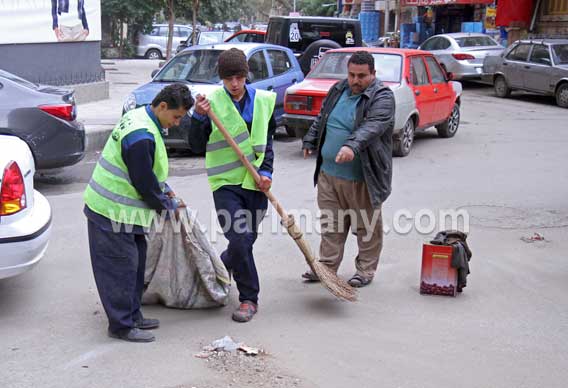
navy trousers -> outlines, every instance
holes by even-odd
[[[240,302],[248,300],[258,304],[259,280],[253,254],[253,245],[257,238],[258,227],[266,213],[267,207],[267,198],[265,194],[257,191],[244,189],[239,186],[224,186],[213,192],[215,205],[219,222],[225,236],[229,242],[227,249],[220,256],[228,270],[232,272],[239,291],[239,298]]]
[[[116,233],[102,229],[89,219],[88,224],[88,235],[92,266],[95,280],[101,301],[108,318],[110,331],[115,333],[125,331],[134,327],[134,322],[143,319],[140,309],[144,283],[144,275],[146,260],[147,243],[144,234]]]

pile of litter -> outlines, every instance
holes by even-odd
[[[203,347],[201,352],[194,355],[196,358],[207,359],[218,355],[218,353],[226,352],[230,353],[238,351],[245,355],[250,356],[256,356],[260,354],[266,354],[263,350],[253,347],[248,346],[243,343],[238,343],[233,340],[229,335],[214,341],[210,344]]]
[[[525,236],[521,237],[522,242],[531,243],[542,241],[543,242],[548,242],[543,235],[537,232],[535,232],[532,236],[526,237]]]

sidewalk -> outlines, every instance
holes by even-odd
[[[84,124],[86,135],[87,151],[94,151],[101,150],[105,143],[110,133],[120,118],[122,113],[122,106],[128,95],[135,89],[151,80],[150,73],[158,67],[159,60],[133,59],[128,60],[102,60],[101,63],[106,72],[106,78],[109,83],[109,99],[78,105],[78,120]]]

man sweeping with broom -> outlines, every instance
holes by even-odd
[[[197,102],[188,137],[192,148],[197,149],[206,148],[206,167],[220,226],[229,242],[227,249],[220,256],[227,268],[233,275],[239,291],[240,306],[232,315],[233,320],[239,322],[249,322],[256,313],[258,308],[259,281],[253,254],[253,245],[257,237],[258,227],[267,210],[267,198],[265,194],[271,187],[274,155],[272,147],[272,140],[276,125],[273,113],[276,97],[275,93],[252,88],[245,84],[249,69],[245,54],[240,50],[233,48],[221,53],[218,60],[218,72],[224,87],[216,90],[209,95],[207,100],[204,96],[197,96]],[[217,127],[207,116],[211,109],[216,114],[238,146],[257,169],[261,179],[257,184]]]

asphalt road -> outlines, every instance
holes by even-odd
[[[238,301],[233,289],[230,305],[222,309],[182,311],[153,306],[144,307],[145,314],[162,320],[155,344],[131,344],[107,338],[105,318],[92,278],[81,195],[98,155],[90,154],[78,165],[57,174],[37,178],[37,188],[48,196],[54,215],[52,238],[46,255],[36,269],[21,276],[0,282],[0,381],[3,387],[302,387],[314,388],[371,387],[429,388],[454,386],[477,388],[566,387],[568,358],[568,229],[567,110],[556,107],[550,98],[522,95],[507,99],[494,98],[490,88],[467,84],[463,99],[461,128],[454,139],[438,139],[433,129],[418,136],[410,157],[394,159],[393,193],[383,207],[385,224],[392,227],[394,214],[404,209],[416,216],[423,208],[436,214],[443,209],[463,209],[469,216],[470,246],[473,252],[468,288],[456,298],[419,295],[421,245],[435,234],[418,232],[419,226],[404,234],[391,232],[386,236],[376,281],[360,292],[360,301],[351,304],[334,300],[321,286],[301,283],[299,276],[306,268],[302,257],[288,237],[270,232],[274,216],[268,217],[254,250],[262,283],[259,315],[249,324],[234,324],[229,318]],[[315,160],[302,160],[299,141],[280,135],[275,143],[276,169],[273,191],[288,209],[316,212],[315,193],[311,183]],[[210,229],[215,226],[212,201],[201,157],[182,155],[172,158],[171,186],[198,212],[200,221]],[[194,358],[202,346],[226,335],[265,350],[269,354],[256,359],[234,359],[230,362]],[[354,273],[355,240],[350,237],[340,275],[347,278]],[[547,240],[528,244],[520,239],[540,232]],[[227,244],[220,235],[210,235],[219,251]],[[306,234],[314,249],[319,242],[316,232]]]

